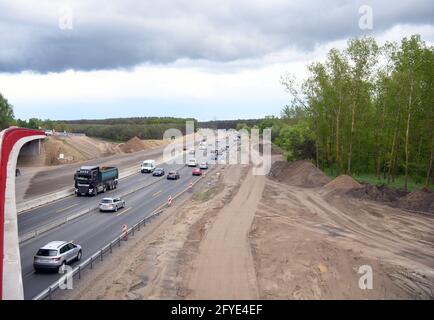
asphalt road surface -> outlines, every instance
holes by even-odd
[[[186,167],[179,168],[180,164],[163,164],[159,166],[165,168],[167,174],[168,170],[179,169],[181,179],[174,181],[154,177],[149,174],[136,174],[120,181],[118,189],[93,197],[69,197],[23,213],[18,217],[19,233],[21,235],[55,220],[78,212],[84,209],[95,207],[103,197],[114,197],[118,194],[134,189],[142,185],[146,187],[123,198],[126,202],[126,208],[120,210],[116,213],[107,212],[101,213],[96,209],[85,215],[34,238],[24,242],[20,246],[21,260],[25,299],[31,299],[45,289],[61,276],[56,273],[34,273],[33,266],[33,257],[39,248],[52,241],[73,241],[83,247],[82,259],[85,260],[120,234],[122,224],[131,226],[143,218],[150,215],[153,211],[166,202],[169,196],[173,196],[187,188],[190,183],[198,179],[191,174],[192,168]],[[202,160],[210,161],[209,152],[207,156],[197,156],[198,162]],[[219,158],[224,159],[226,152]],[[210,170],[214,166],[210,165]]]
[[[114,166],[118,167],[120,171],[137,165],[138,167],[145,159],[155,159],[163,155],[164,147],[160,147],[154,149],[142,151],[131,154],[126,154],[114,155],[100,159],[95,159],[80,163],[68,164],[47,169],[39,172],[31,178],[30,185],[28,189],[24,178],[16,179],[16,189],[22,188],[26,188],[24,199],[27,200],[35,198],[45,194],[56,192],[73,186],[73,175],[82,165],[95,166]]]

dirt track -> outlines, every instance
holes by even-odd
[[[265,176],[253,176],[250,170],[245,181],[232,201],[220,211],[212,226],[202,241],[197,259],[194,266],[189,287],[193,292],[191,298],[196,299],[258,299],[258,294],[255,271],[248,235],[264,186]]]

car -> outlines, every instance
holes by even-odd
[[[153,176],[157,176],[160,177],[165,175],[165,170],[162,168],[156,168],[153,173]]]
[[[81,246],[73,243],[74,242],[60,241],[52,241],[39,249],[34,257],[33,265],[35,272],[42,270],[52,270],[58,272],[60,268],[71,262],[81,260],[82,254],[82,250]]]
[[[20,169],[16,168],[16,177],[21,176],[21,172]]]
[[[189,159],[187,164],[189,168],[190,167],[195,167],[197,166],[197,162],[195,158],[190,158],[192,159]]]
[[[167,180],[178,180],[180,177],[179,172],[175,171],[169,171],[167,176]]]
[[[192,175],[195,176],[201,176],[202,174],[202,173],[201,169],[197,168],[194,168],[192,171]]]
[[[124,208],[126,204],[125,201],[120,198],[103,198],[100,203],[99,206],[100,213],[101,212],[108,211],[112,211],[117,212],[119,209]]]
[[[208,169],[208,164],[205,160],[203,163],[202,161],[199,165],[199,168],[204,170]]]

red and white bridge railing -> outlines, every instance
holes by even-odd
[[[17,216],[15,197],[15,184],[16,166],[19,153],[22,147],[27,143],[34,140],[45,139],[46,135],[43,131],[12,127],[0,132],[0,255],[2,262],[0,265],[0,300],[15,300],[24,299],[23,285],[21,273],[21,265],[19,248]]]

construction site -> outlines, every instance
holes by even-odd
[[[220,168],[217,173],[207,177],[194,196],[174,206],[147,229],[131,238],[126,245],[110,257],[89,276],[91,281],[81,281],[73,290],[62,293],[60,299],[309,299],[434,299],[434,192],[423,190],[404,194],[385,188],[361,184],[349,176],[342,175],[332,180],[310,162],[300,161],[288,163],[275,154],[272,169],[268,176],[254,176],[249,165],[227,165]],[[372,284],[366,288],[359,282],[367,267],[372,273]]]

